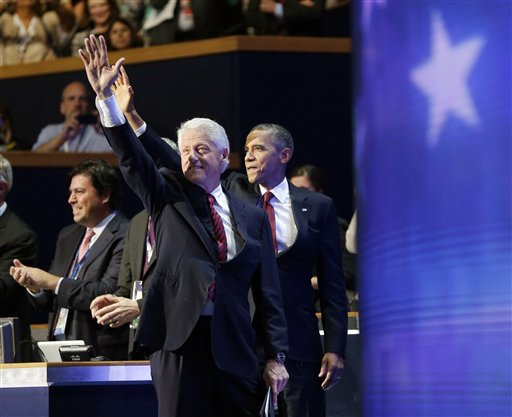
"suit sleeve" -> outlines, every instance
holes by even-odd
[[[170,146],[149,126],[147,126],[145,133],[140,136],[139,140],[142,145],[157,167],[162,169],[162,167],[177,171],[181,171],[181,158],[178,152],[177,152]]]
[[[105,134],[111,146],[119,161],[119,168],[125,180],[135,193],[141,200],[145,208],[154,218],[157,211],[167,202],[166,198],[173,198],[172,190],[167,187],[165,180],[152,160],[150,155],[145,151],[140,141],[135,136],[130,127],[126,124],[109,128],[103,127]],[[174,196],[176,200],[180,196]]]
[[[324,352],[330,352],[337,353],[344,357],[346,344],[348,322],[347,315],[348,311],[341,255],[342,256],[341,246],[335,206],[333,201],[329,200],[326,207],[323,221],[321,246],[318,255],[318,283],[323,326],[325,331],[324,346]]]
[[[270,225],[267,216],[261,211],[261,222],[260,235],[262,252],[261,255],[260,267],[252,284],[252,291],[255,304],[255,320],[256,330],[263,341],[264,352],[266,358],[274,358],[279,351],[288,352],[288,343],[287,328],[275,255],[272,241],[272,237]]]
[[[7,242],[5,245],[0,246],[0,304],[5,305],[18,298],[20,293],[25,293],[26,289],[17,283],[9,274],[9,270],[13,263],[13,259],[19,259],[24,265],[33,266],[36,260],[37,248],[37,239],[35,234],[28,230],[22,233],[16,241]]]

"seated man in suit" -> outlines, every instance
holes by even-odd
[[[112,94],[111,89],[124,59],[110,67],[104,38],[91,35],[85,42],[87,53],[80,51],[90,83],[97,95],[97,103],[107,137],[120,162],[120,169],[127,182],[139,197],[154,221],[158,256],[152,282],[145,301],[136,340],[155,351],[150,356],[152,375],[159,402],[159,416],[257,416],[263,395],[259,381],[254,331],[251,322],[249,295],[251,289],[256,307],[255,315],[262,324],[262,335],[266,360],[264,378],[276,397],[286,384],[288,377],[284,364],[287,347],[287,334],[269,224],[263,211],[240,200],[223,189],[220,184],[220,175],[228,165],[229,143],[223,127],[209,119],[193,119],[184,123],[178,131],[178,144],[182,157],[181,173],[165,169],[159,170],[127,124]]]
[[[21,351],[21,355],[16,357],[24,362],[33,360],[31,353],[31,338],[29,308],[26,291],[16,283],[9,274],[9,268],[12,264],[12,259],[17,258],[30,265],[36,263],[37,247],[37,237],[33,230],[14,213],[7,205],[6,197],[12,187],[13,181],[12,167],[7,159],[0,155],[0,317],[18,317],[19,323],[21,340],[25,343],[21,346],[15,347]]]
[[[25,266],[19,259],[15,259],[9,273],[21,285],[29,289],[30,299],[37,308],[50,311],[48,340],[71,340],[80,339],[93,346],[97,355],[104,356],[112,360],[122,360],[127,358],[128,326],[117,329],[99,326],[90,315],[89,305],[97,295],[116,292],[120,264],[128,221],[122,213],[118,210],[121,202],[121,181],[115,169],[103,160],[89,160],[80,164],[70,172],[71,181],[68,201],[72,209],[74,224],[67,226],[60,232],[53,261],[48,272],[35,268]]]

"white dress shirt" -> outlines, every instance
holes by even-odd
[[[268,189],[261,185],[259,185],[260,191],[262,195],[267,191],[271,191],[274,195],[270,201],[270,203],[274,209],[276,229],[276,238],[279,252],[286,250],[292,246],[296,240],[298,231],[295,222],[292,208],[288,182],[285,177],[277,186],[272,189]]]

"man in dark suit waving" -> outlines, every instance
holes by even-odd
[[[104,127],[106,135],[118,158],[121,171],[127,182],[140,198],[155,224],[157,258],[153,279],[144,304],[136,340],[156,351],[150,357],[152,374],[159,401],[159,416],[250,416],[257,415],[262,398],[258,378],[258,363],[255,351],[255,336],[251,321],[248,295],[251,288],[256,306],[256,316],[260,318],[267,362],[264,377],[276,396],[283,388],[289,378],[283,364],[287,345],[286,327],[269,223],[263,211],[238,199],[220,186],[220,175],[228,165],[229,143],[223,127],[209,119],[193,119],[183,124],[178,132],[178,142],[182,157],[182,173],[158,169],[126,123],[110,90],[118,74],[123,58],[111,67],[108,61],[105,39],[92,36],[86,40],[87,54],[80,52],[90,83],[97,95],[97,101]]]
[[[341,257],[340,240],[335,204],[330,197],[293,186],[285,177],[286,168],[293,154],[294,146],[291,134],[283,127],[276,124],[262,124],[253,128],[248,134],[245,146],[245,163],[247,175],[234,172],[223,175],[223,186],[253,205],[266,206],[273,219],[274,229],[275,250],[288,328],[290,346],[287,361],[287,368],[290,374],[290,380],[284,392],[280,409],[289,417],[321,417],[325,415],[325,391],[341,380],[347,333],[347,303]],[[134,94],[124,69],[118,87],[126,94],[116,93],[119,101],[125,103],[123,109],[132,129],[139,137],[139,142],[157,163],[172,169],[179,169],[179,155],[171,150],[145,123],[136,110],[130,97]],[[323,328],[325,336],[323,350],[316,316],[315,295],[310,280],[315,267],[317,271]],[[272,196],[265,205],[264,194],[271,192]]]

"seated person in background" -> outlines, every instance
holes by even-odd
[[[116,0],[85,0],[85,16],[87,19],[87,27],[83,30],[75,34],[71,43],[71,54],[78,57],[78,50],[84,47],[84,40],[91,34],[99,35],[101,34],[106,35],[112,22],[118,17],[120,13]]]
[[[30,145],[28,145],[19,140],[16,135],[13,126],[13,122],[8,109],[4,106],[0,104],[0,151],[23,150],[30,149]]]
[[[13,12],[5,11],[0,17],[0,66],[51,60],[56,57],[48,31],[41,13],[41,6],[39,0],[20,0],[15,3]]]
[[[142,41],[129,21],[123,18],[119,17],[112,22],[106,37],[109,50],[122,50],[142,46]]]
[[[56,55],[60,57],[69,56],[71,52],[70,49],[71,40],[77,29],[77,21],[73,10],[70,3],[63,3],[59,0],[41,0],[41,5],[44,12],[43,19],[47,30],[50,36],[52,42],[52,46]]]
[[[351,310],[355,310],[357,305],[357,283],[356,278],[357,264],[355,255],[347,250],[345,242],[345,234],[349,223],[344,219],[339,217],[337,218],[340,231],[340,236],[342,255],[343,270],[344,274],[347,297],[349,304]],[[290,181],[293,185],[313,191],[324,193],[324,188],[325,184],[323,171],[319,168],[313,165],[307,164],[293,169],[289,177]],[[318,284],[317,277],[313,276],[311,281],[313,288],[318,289]]]
[[[143,30],[146,43],[150,45],[156,45],[176,42],[211,38],[242,33],[244,20],[242,10],[242,0],[149,0],[145,19],[143,23]]]
[[[322,21],[325,9],[325,0],[288,0],[283,3],[278,0],[248,0],[246,14],[247,18],[248,34],[257,35],[279,35],[302,36],[321,36],[323,32]]]
[[[89,112],[89,99],[85,85],[80,82],[76,81],[70,83],[63,89],[60,107],[60,112],[65,118],[63,123],[48,125],[42,129],[32,150],[36,152],[50,152],[54,151],[71,152],[113,152],[96,120]]]
[[[89,308],[91,301],[99,295],[116,292],[120,265],[128,221],[118,209],[121,201],[121,181],[115,169],[103,160],[88,160],[75,167],[70,174],[71,179],[68,202],[72,208],[74,224],[67,226],[61,230],[57,241],[55,255],[48,272],[26,266],[18,259],[13,259],[10,274],[18,283],[29,290],[29,298],[36,308],[49,311],[48,340],[84,340],[86,344],[93,345],[96,353],[112,360],[127,360],[128,325],[117,329],[100,326],[92,319]]]
[[[21,352],[19,359],[24,362],[33,360],[31,353],[31,338],[29,308],[26,291],[13,280],[9,273],[9,268],[12,264],[12,259],[16,258],[29,265],[33,265],[36,261],[37,249],[37,237],[33,230],[14,213],[8,206],[6,202],[6,197],[13,185],[13,175],[12,168],[8,160],[0,155],[0,317],[18,317],[21,340],[25,343],[21,346],[16,346],[16,350]]]

